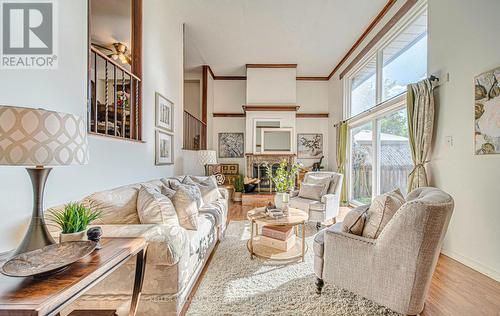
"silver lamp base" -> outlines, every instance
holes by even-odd
[[[54,240],[48,231],[45,222],[43,214],[43,198],[45,183],[52,168],[26,168],[31,180],[33,189],[33,209],[31,221],[28,229],[22,241],[13,254],[15,255],[42,248],[55,243]]]

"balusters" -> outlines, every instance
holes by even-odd
[[[108,121],[109,103],[109,91],[108,72],[108,62],[106,59],[105,64],[105,133],[107,136],[108,132]]]
[[[94,47],[91,47],[90,57],[95,59],[88,61],[94,72],[93,76],[89,76],[89,83],[88,88],[89,92],[88,120],[88,131],[94,133],[136,140],[140,140],[140,85],[141,79]],[[117,112],[121,110],[121,116]],[[101,85],[104,80],[104,87]],[[121,74],[121,78],[117,77]]]
[[[136,79],[135,82],[135,138],[138,139],[139,139],[139,96],[139,83]]]

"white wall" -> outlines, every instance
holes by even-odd
[[[500,26],[498,15],[500,11],[500,2],[484,0],[473,1],[461,0],[430,0],[429,5],[429,41],[428,64],[429,74],[440,72],[450,74],[450,81],[440,86],[436,92],[437,99],[436,128],[430,166],[432,184],[450,193],[455,198],[455,208],[443,247],[444,253],[500,281],[500,230],[497,226],[500,222],[500,155],[488,155],[478,156],[473,154],[474,108],[474,76],[500,66],[500,41],[496,40]],[[454,144],[451,148],[445,140],[448,136],[454,137]]]
[[[297,103],[300,106],[299,113],[329,113],[329,81],[297,81],[296,85]],[[330,118],[296,118],[296,133],[318,133],[323,134],[323,147],[324,157],[322,165],[326,168],[322,170],[329,170],[336,165],[329,162],[330,152],[330,143],[335,142],[330,130],[329,127]],[[307,167],[311,167],[313,163],[318,162],[318,159],[298,159],[296,160],[302,163]]]
[[[296,68],[248,68],[247,71],[247,81],[246,79],[247,89],[246,104],[296,104]]]
[[[174,1],[144,0],[143,63],[143,135],[144,143],[116,140],[98,136],[89,136],[90,156],[90,164],[82,166],[55,167],[48,180],[45,193],[45,206],[51,206],[78,199],[92,192],[134,182],[171,175],[182,172],[182,155],[176,155],[174,166],[154,166],[154,95],[157,90],[175,103],[175,152],[180,153],[182,137],[182,86],[183,80],[182,57],[182,24],[173,13]],[[43,108],[86,116],[87,80],[87,0],[60,1],[58,4],[59,34],[59,67],[55,70],[1,70],[0,75],[0,104],[20,105]],[[30,180],[23,168],[0,166],[0,228],[4,234],[0,241],[0,252],[14,248],[23,235],[31,214],[32,206],[32,194]]]

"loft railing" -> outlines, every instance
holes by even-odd
[[[183,149],[190,150],[202,150],[207,149],[207,144],[206,140],[207,130],[206,124],[188,112],[184,110],[183,125]]]
[[[88,112],[88,129],[90,133],[140,141],[141,137],[140,89],[141,79],[117,62],[107,56],[96,48],[91,45],[90,52],[89,103]]]

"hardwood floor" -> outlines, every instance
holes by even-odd
[[[432,280],[424,310],[420,315],[423,316],[447,315],[454,316],[500,316],[500,283],[444,255],[440,255]],[[235,220],[246,220],[246,213],[253,207],[244,207],[237,203],[231,203],[229,208],[228,221]],[[189,297],[188,302],[190,301],[204,276],[206,270],[210,264],[211,258],[210,258],[203,270]],[[342,220],[349,208],[342,208],[338,220]],[[183,316],[189,307],[189,303],[186,303],[182,313]],[[212,254],[215,254],[216,248]]]

